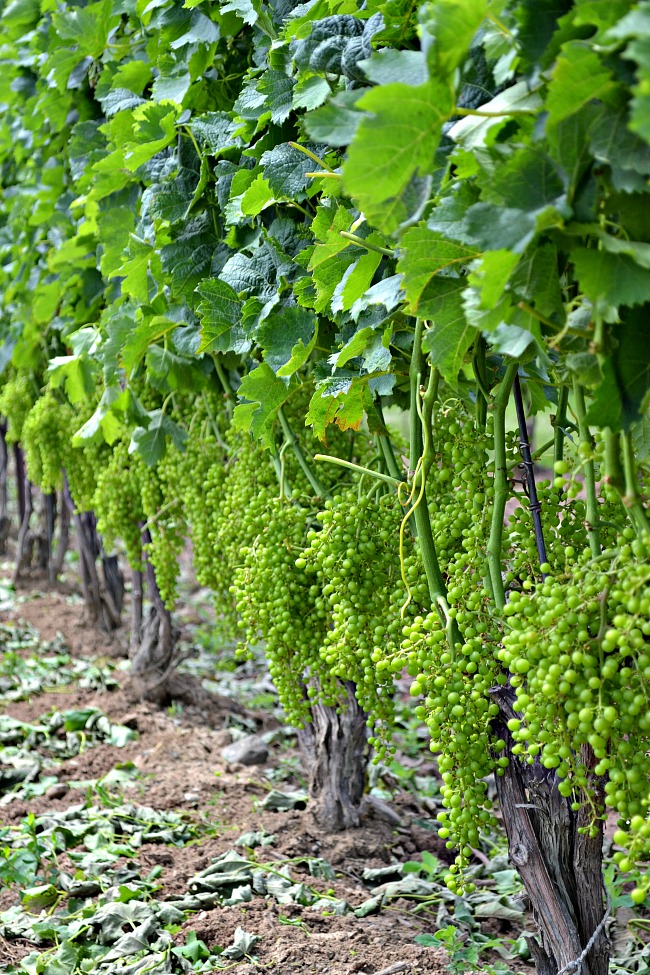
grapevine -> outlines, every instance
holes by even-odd
[[[454,894],[470,889],[473,852],[497,817],[485,780],[493,774],[502,800],[513,786],[534,797],[534,775],[543,776],[581,861],[583,837],[595,844],[610,809],[619,818],[613,859],[625,876],[650,857],[648,595],[650,448],[650,325],[646,5],[566,3],[562,5],[431,0],[405,12],[396,4],[286,5],[259,1],[182,7],[170,0],[105,15],[90,34],[80,30],[78,6],[63,0],[55,9],[2,12],[3,108],[0,119],[0,408],[19,468],[24,447],[29,477],[46,492],[60,489],[65,471],[76,511],[95,511],[107,545],[118,544],[136,573],[146,567],[165,606],[168,644],[182,549],[190,537],[196,578],[212,592],[218,614],[241,632],[240,655],[262,642],[287,717],[303,729],[318,702],[343,707],[342,681],[354,683],[376,757],[391,755],[395,698],[408,674],[415,715],[428,731],[442,781],[441,837],[457,857],[446,878]],[[595,913],[582,929],[581,882],[574,871],[548,890],[571,935],[557,942],[529,874],[526,883],[543,934],[538,949],[542,971],[569,971],[588,944],[589,975],[604,975],[606,948]],[[528,860],[554,877],[564,870],[522,798],[509,804],[511,834],[532,837]],[[589,850],[591,877],[600,877],[603,850]],[[390,429],[389,417],[408,429],[408,446]],[[632,898],[641,904],[649,887],[642,875]],[[529,457],[525,421],[536,426]]]

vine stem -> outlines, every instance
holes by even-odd
[[[387,256],[392,257],[396,256],[394,250],[377,245],[362,238],[355,234],[345,231],[339,231],[339,236],[369,251],[372,251]]]
[[[506,410],[512,386],[518,370],[519,364],[518,360],[513,360],[506,366],[506,371],[494,399],[494,496],[490,531],[487,549],[487,560],[495,606],[502,610],[506,603],[501,562],[503,529],[506,503],[508,496],[508,474],[506,456],[505,428]]]
[[[381,400],[378,398],[376,405],[377,412],[382,425],[386,432],[378,436],[379,444],[389,475],[398,480],[401,480],[401,472],[395,456],[389,433],[386,427]]]
[[[592,556],[596,557],[601,554],[599,516],[596,492],[595,473],[593,460],[586,460],[584,468],[585,480],[587,529]],[[575,378],[573,386],[574,392],[574,404],[581,444],[586,444],[591,450],[592,444],[592,439],[586,419],[586,412],[584,392],[584,388]]]
[[[315,454],[314,459],[320,462],[326,462],[352,470],[358,473],[368,475],[389,484],[396,489],[404,482],[391,476],[375,470],[370,469],[331,455]]]
[[[605,456],[605,481],[617,490],[619,494],[623,497],[626,492],[624,476],[621,467],[620,449],[621,450],[620,434],[612,431],[610,427],[604,428]]]
[[[213,355],[212,358],[216,372],[222,387],[226,401],[226,407],[229,417],[232,418],[234,401],[234,394],[227,375],[218,355]]]
[[[291,427],[282,407],[278,409],[278,416],[284,436],[294,454],[298,463],[315,493],[318,497],[325,498],[330,497],[329,493],[324,487],[316,474],[312,469]]]
[[[623,502],[630,512],[637,529],[638,534],[650,533],[650,524],[638,488],[638,474],[635,462],[631,433],[622,433],[621,437],[625,486],[625,494],[623,498]]]
[[[485,340],[482,335],[479,335],[475,343],[473,361],[474,372],[477,384],[476,403],[476,419],[480,429],[485,429],[487,416],[487,405],[489,398],[489,385],[487,377],[486,356],[486,345]]]
[[[554,437],[553,441],[554,453],[554,463],[563,460],[566,422],[569,390],[568,386],[564,385],[560,387],[558,398],[558,404],[553,425],[554,429]]]
[[[413,516],[431,600],[441,614],[442,622],[446,623],[440,600],[446,601],[447,591],[442,577],[432,532],[426,494],[426,485],[423,481],[418,501],[409,514]],[[420,467],[424,479],[423,428],[419,406],[420,386],[426,365],[422,344],[424,325],[423,320],[418,318],[416,323],[409,374],[410,384],[410,465],[413,471]]]

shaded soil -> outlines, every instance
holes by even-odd
[[[220,752],[237,733],[239,714],[220,698],[207,715],[200,709],[159,709],[145,702],[133,703],[122,687],[107,693],[71,687],[7,705],[4,712],[23,721],[32,721],[49,710],[99,706],[113,722],[125,724],[138,731],[138,738],[119,748],[106,744],[88,748],[56,769],[59,782],[44,795],[26,802],[19,799],[0,806],[0,825],[16,824],[25,814],[65,809],[81,800],[87,791],[83,781],[100,778],[117,765],[132,762],[139,775],[125,791],[125,799],[158,809],[183,811],[211,834],[182,848],[144,843],[137,854],[142,875],[156,867],[161,867],[159,898],[186,894],[188,880],[218,855],[232,848],[241,832],[263,830],[276,836],[275,844],[256,851],[260,860],[279,863],[295,857],[316,856],[329,860],[335,872],[335,881],[314,878],[295,864],[291,875],[357,906],[370,896],[361,879],[363,870],[417,857],[425,849],[448,861],[449,853],[435,834],[412,821],[427,814],[409,795],[398,796],[391,805],[400,820],[388,822],[372,807],[359,829],[329,836],[322,832],[309,809],[275,812],[260,809],[260,803],[272,786],[273,771],[294,742],[275,739],[265,766],[228,766]],[[410,902],[397,900],[378,914],[364,918],[328,916],[293,904],[282,906],[258,897],[246,905],[201,911],[190,917],[176,937],[180,944],[190,929],[210,947],[230,944],[237,926],[262,936],[254,950],[259,963],[241,962],[235,968],[242,975],[262,971],[284,975],[301,972],[305,975],[380,975],[441,975],[449,970],[445,952],[413,942],[416,934],[437,930],[435,915],[413,913]],[[112,656],[125,640],[124,633],[102,634],[79,622],[83,608],[62,591],[40,594],[33,590],[13,614],[34,625],[46,640],[62,634],[74,656]],[[31,945],[0,940],[0,969],[33,949]],[[261,731],[278,723],[267,716],[249,712],[249,721]],[[18,901],[17,890],[0,892],[0,910]],[[276,786],[283,790],[301,783],[285,779]]]

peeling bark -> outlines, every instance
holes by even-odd
[[[134,587],[140,579],[140,593],[136,591],[133,622],[136,623],[136,613],[139,617],[138,631],[133,630],[129,655],[132,665],[133,691],[138,698],[162,704],[170,699],[170,679],[177,662],[175,653],[177,637],[170,612],[165,606],[158,587],[153,566],[146,557],[146,547],[151,541],[150,533],[146,528],[142,533],[145,564],[146,586],[151,605],[147,614],[143,618],[142,599],[142,573],[134,574]]]
[[[340,710],[317,703],[311,707],[312,721],[298,732],[298,740],[309,779],[309,793],[316,801],[316,818],[320,825],[330,833],[359,826],[360,808],[366,783],[366,772],[368,760],[366,715],[359,706],[354,693],[354,684],[345,682],[345,702]]]
[[[31,564],[31,546],[29,538],[29,524],[33,510],[32,487],[27,477],[23,476],[22,485],[22,517],[18,536],[16,558],[12,582],[16,583],[27,564]],[[21,469],[24,475],[24,465],[22,465],[22,454],[18,451],[17,456],[21,457]]]
[[[5,554],[11,523],[8,511],[8,467],[9,457],[6,439],[7,424],[5,420],[0,423],[0,555]]]
[[[41,543],[43,564],[42,568],[47,569],[51,579],[54,544],[55,527],[57,518],[57,512],[56,495],[52,493],[42,496],[42,516],[44,524],[43,531],[43,542]]]
[[[66,501],[70,509],[75,529],[79,554],[79,565],[85,609],[89,623],[108,632],[118,628],[121,624],[120,612],[109,590],[101,585],[97,569],[97,560],[101,553],[101,545],[97,534],[95,516],[90,512],[82,513],[76,512],[66,480],[64,486]]]
[[[602,884],[602,833],[591,839],[577,830],[587,824],[587,812],[573,813],[568,800],[558,793],[556,775],[538,762],[528,765],[512,755],[513,741],[506,722],[516,715],[512,708],[513,693],[510,687],[496,687],[490,691],[501,712],[495,723],[495,731],[505,742],[510,764],[495,781],[508,839],[510,860],[519,872],[530,899],[534,917],[540,932],[540,940],[529,939],[529,947],[536,966],[537,975],[555,975],[579,957],[604,915]],[[606,975],[608,966],[608,948],[606,936],[603,930],[581,968],[581,975]]]
[[[62,490],[60,495],[58,507],[59,511],[59,534],[56,547],[56,553],[50,564],[50,582],[54,584],[62,571],[66,553],[69,546],[70,508],[66,502],[64,490]]]
[[[102,569],[104,580],[106,598],[110,599],[112,611],[117,618],[121,618],[124,600],[124,594],[125,588],[124,577],[119,565],[119,561],[117,555],[107,555],[102,552]]]

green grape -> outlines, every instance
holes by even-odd
[[[354,682],[357,699],[362,709],[370,715],[369,724],[375,727],[375,736],[371,740],[380,758],[386,751],[388,732],[394,722],[393,694],[395,677],[408,665],[399,648],[400,610],[407,600],[407,592],[402,582],[399,552],[399,532],[404,512],[395,494],[373,499],[348,491],[333,498],[317,516],[322,525],[321,531],[310,530],[305,538],[309,543],[295,564],[311,574],[323,595],[317,606],[318,612],[331,617],[331,624],[325,634],[321,654],[332,675],[342,680]],[[414,544],[408,533],[405,540],[406,556],[413,558]]]
[[[304,570],[295,563],[304,543],[308,511],[292,502],[269,496],[264,504],[256,507],[254,536],[250,545],[242,547],[231,591],[242,619],[241,625],[244,630],[244,648],[263,640],[270,672],[289,723],[301,728],[310,718],[310,701],[317,696],[324,704],[337,705],[339,688],[321,661],[320,651],[327,629],[327,618],[319,589]]]
[[[129,453],[129,439],[125,438],[113,445],[112,451],[105,467],[99,472],[92,507],[97,516],[97,527],[109,549],[114,547],[118,538],[124,543],[127,559],[132,568],[142,570],[142,550],[141,527],[147,520],[142,506],[139,468],[144,463],[135,455]]]
[[[155,468],[148,466],[138,457],[135,461],[135,468],[140,488],[140,498],[150,540],[146,541],[144,547],[147,557],[153,568],[160,595],[167,609],[173,610],[175,606],[178,580],[180,572],[179,557],[185,545],[187,529],[180,487],[181,456],[178,451],[170,447]]]
[[[24,420],[21,439],[29,478],[46,494],[55,492],[63,486],[63,470],[66,458],[66,448],[70,444],[72,407],[61,402],[49,391],[36,401]]]
[[[37,398],[37,389],[35,383],[27,374],[17,373],[6,381],[0,390],[0,416],[5,417],[8,422],[6,437],[7,443],[20,443],[22,438],[23,425]]]
[[[588,548],[562,572],[550,577],[532,593],[513,591],[505,611],[507,628],[498,657],[509,670],[517,695],[514,706],[521,718],[511,724],[516,753],[529,762],[537,760],[558,774],[562,795],[582,794],[595,810],[588,758],[591,753],[596,760],[595,773],[604,779],[605,803],[628,825],[616,841],[628,851],[614,857],[631,865],[650,856],[650,806],[647,795],[647,782],[650,775],[650,712],[646,690],[650,673],[650,573],[650,535],[630,542],[627,529],[616,546],[594,560]]]

